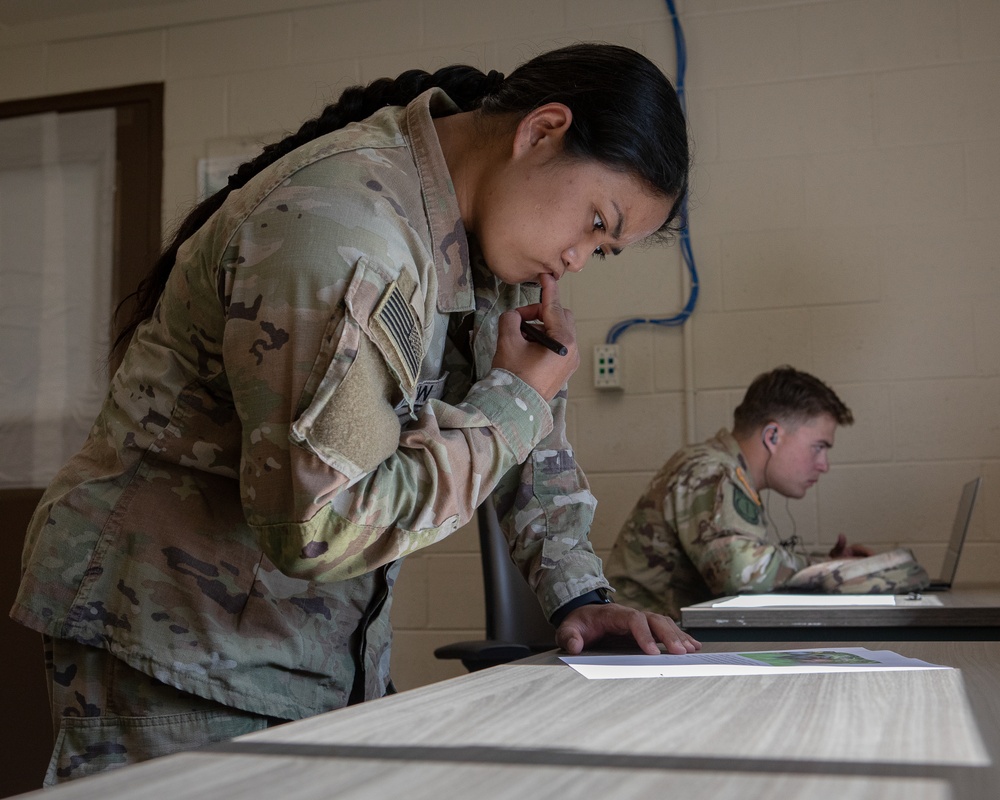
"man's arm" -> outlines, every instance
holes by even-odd
[[[725,474],[713,485],[704,487],[706,493],[692,493],[684,523],[678,531],[682,545],[710,589],[717,596],[741,593],[764,593],[779,587],[793,574],[808,564],[807,558],[768,540],[763,506],[756,495],[752,494]]]

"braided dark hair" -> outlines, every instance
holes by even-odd
[[[304,123],[295,133],[263,148],[261,154],[237,168],[227,185],[194,207],[179,225],[173,237],[135,293],[118,306],[117,315],[133,296],[137,309],[115,339],[114,352],[126,344],[137,327],[152,314],[176,260],[178,249],[219,209],[232,191],[241,189],[254,176],[290,152],[316,138],[367,118],[385,106],[404,106],[431,87],[440,87],[462,111],[480,110],[483,115],[523,115],[548,102],[561,102],[573,111],[573,121],[564,143],[568,157],[596,161],[641,178],[654,192],[676,200],[661,233],[668,231],[675,220],[687,187],[689,160],[686,126],[676,92],[661,71],[645,57],[627,48],[608,44],[582,43],[542,54],[515,69],[507,79],[498,71],[484,72],[468,65],[451,65],[433,73],[410,69],[394,79],[381,78],[365,86],[351,86],[318,116]]]

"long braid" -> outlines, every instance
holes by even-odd
[[[240,189],[256,175],[295,149],[321,136],[367,118],[385,106],[404,106],[429,88],[442,87],[462,111],[469,111],[479,107],[485,96],[498,88],[504,79],[501,73],[493,71],[487,75],[474,67],[463,65],[452,65],[438,70],[432,74],[421,70],[408,70],[394,79],[380,78],[365,86],[353,86],[344,90],[337,102],[326,106],[318,116],[303,123],[296,132],[277,142],[266,145],[260,154],[239,166],[226,185],[194,207],[181,222],[168,246],[163,250],[150,272],[140,283],[136,291],[120,303],[115,313],[117,317],[131,298],[135,298],[136,310],[114,340],[113,353],[127,344],[136,328],[151,316],[175,263],[179,247],[198,231],[223,204],[232,191]]]

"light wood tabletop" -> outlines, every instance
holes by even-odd
[[[279,727],[200,750],[159,759],[28,795],[57,800],[65,798],[380,798],[528,798],[583,794],[622,798],[681,796],[722,798],[906,798],[995,798],[1000,776],[1000,642],[974,641],[865,644],[960,669],[847,674],[588,680],[557,659],[553,652]],[[711,652],[751,649],[718,642],[705,647]]]

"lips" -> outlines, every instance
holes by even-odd
[[[562,274],[554,270],[548,269],[538,274],[543,275],[548,275],[558,282],[562,276]],[[522,285],[536,287],[540,287],[540,280],[529,280],[525,281],[522,281]]]
[[[546,265],[544,271],[546,273],[550,275],[557,281],[562,277],[565,272],[565,269],[561,269],[557,266],[550,267]]]

